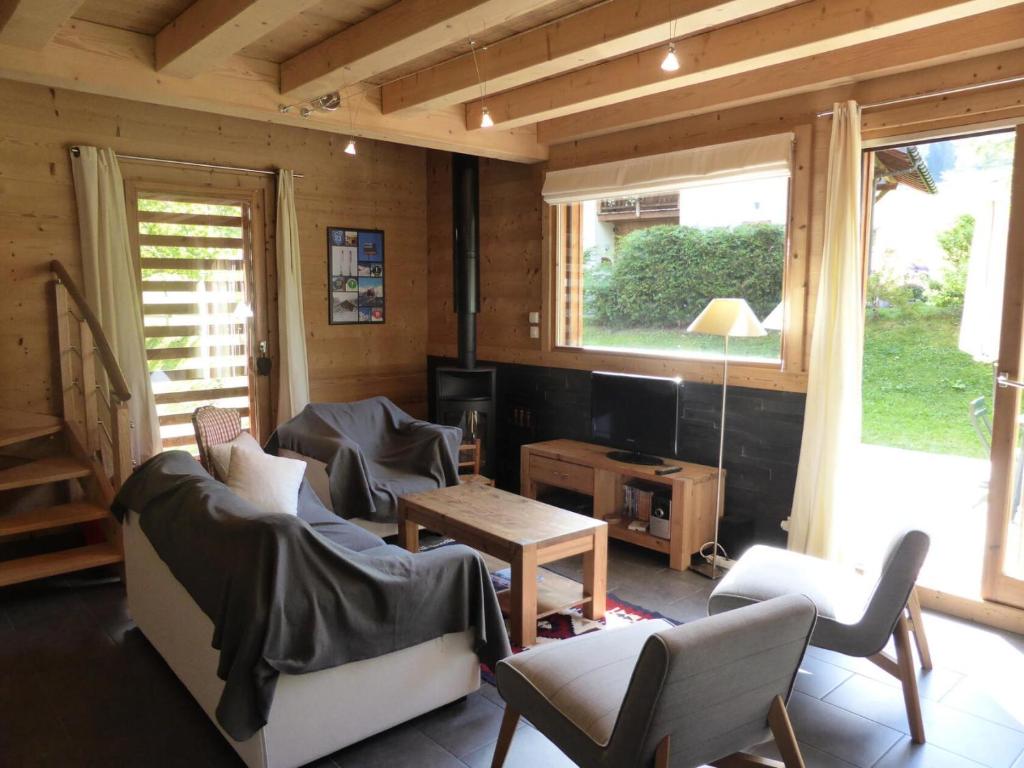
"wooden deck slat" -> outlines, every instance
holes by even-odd
[[[236,249],[241,251],[245,242],[240,238],[209,237],[174,235],[159,235],[139,234],[139,240],[140,246],[223,249]]]
[[[193,270],[206,271],[215,270],[243,272],[245,264],[242,260],[186,258],[147,257],[143,256],[140,260],[141,269],[151,269],[168,271],[179,270]]]
[[[248,387],[235,387],[233,388],[212,389],[156,394],[155,400],[157,404],[164,404],[194,402],[242,397],[247,397],[249,393]]]
[[[140,222],[149,222],[217,226],[223,226],[242,227],[242,217],[207,214],[198,214],[139,210],[136,218]]]

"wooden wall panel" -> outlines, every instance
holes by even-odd
[[[345,400],[383,393],[418,416],[426,413],[427,268],[426,171],[425,149],[361,140],[356,158],[344,154],[345,137],[319,132],[0,80],[0,101],[6,105],[0,117],[0,256],[5,296],[0,304],[0,401],[6,407],[57,413],[60,393],[54,393],[47,260],[62,259],[75,276],[80,276],[77,223],[68,147],[77,143],[109,146],[121,153],[263,168],[288,166],[306,177],[296,181],[296,202],[303,259],[304,304],[312,395],[315,400]],[[385,229],[387,322],[379,327],[327,325],[325,230],[329,225]],[[125,162],[121,165],[126,178],[201,186],[263,188],[268,204],[267,238],[268,256],[273,257],[275,187],[269,177],[183,169]]]

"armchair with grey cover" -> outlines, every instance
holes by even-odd
[[[412,417],[384,396],[349,403],[317,403],[307,405],[301,413],[279,426],[268,442],[266,450],[271,453],[288,455],[306,460],[310,467],[317,465],[326,473],[330,507],[342,518],[360,518],[379,523],[395,523],[398,496],[459,484],[458,455],[461,433],[459,428],[435,424]],[[315,489],[318,484],[310,477]]]

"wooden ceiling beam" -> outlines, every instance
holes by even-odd
[[[512,161],[532,163],[546,159],[547,149],[537,144],[534,129],[472,133],[463,130],[463,111],[458,107],[406,117],[381,115],[373,92],[355,95],[351,117],[346,109],[331,113],[318,113],[306,121],[296,114],[279,112],[279,65],[238,55],[229,57],[214,71],[187,80],[163,75],[153,69],[154,42],[151,36],[74,19],[61,28],[45,51],[36,51],[0,44],[0,78],[184,109],[189,109],[338,134],[393,142]],[[339,153],[343,140],[337,143]]]
[[[681,69],[666,73],[659,68],[666,49],[662,46],[621,57],[546,80],[487,97],[487,107],[496,126],[515,127],[692,85],[868,42],[1011,6],[1024,9],[1018,0],[815,0],[743,22],[686,38],[675,43]],[[482,101],[476,100],[466,105],[466,125],[468,130],[479,130]]]
[[[467,41],[474,34],[549,4],[553,0],[400,0],[381,11],[285,61],[281,67],[281,93],[293,100],[312,98],[364,80],[447,46]]]
[[[878,77],[963,59],[967,56],[975,57],[1024,47],[1024,15],[1018,8],[1009,8],[825,53],[587,111],[580,112],[538,123],[538,141],[549,145],[695,115],[701,113]]]
[[[155,69],[170,75],[189,78],[214,68],[228,57],[260,38],[312,4],[317,0],[197,0],[166,26],[155,37]]]
[[[60,28],[74,13],[82,3],[82,0],[0,0],[0,44],[11,45],[38,50],[44,47],[53,37]]]
[[[498,92],[568,71],[584,64],[604,60],[666,41],[670,23],[689,34],[795,4],[793,0],[635,0],[611,0],[492,44],[477,56],[489,92]],[[476,68],[472,56],[464,55],[386,84],[381,89],[383,113],[391,113],[412,108],[426,108],[467,102],[479,96],[480,91]]]

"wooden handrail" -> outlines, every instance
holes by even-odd
[[[126,380],[98,319],[86,300],[83,294],[62,263],[57,259],[49,261],[51,270],[63,285],[75,303],[82,317],[88,325],[92,333],[95,346],[108,378],[110,387],[114,395],[122,402],[128,401],[131,396]]]

